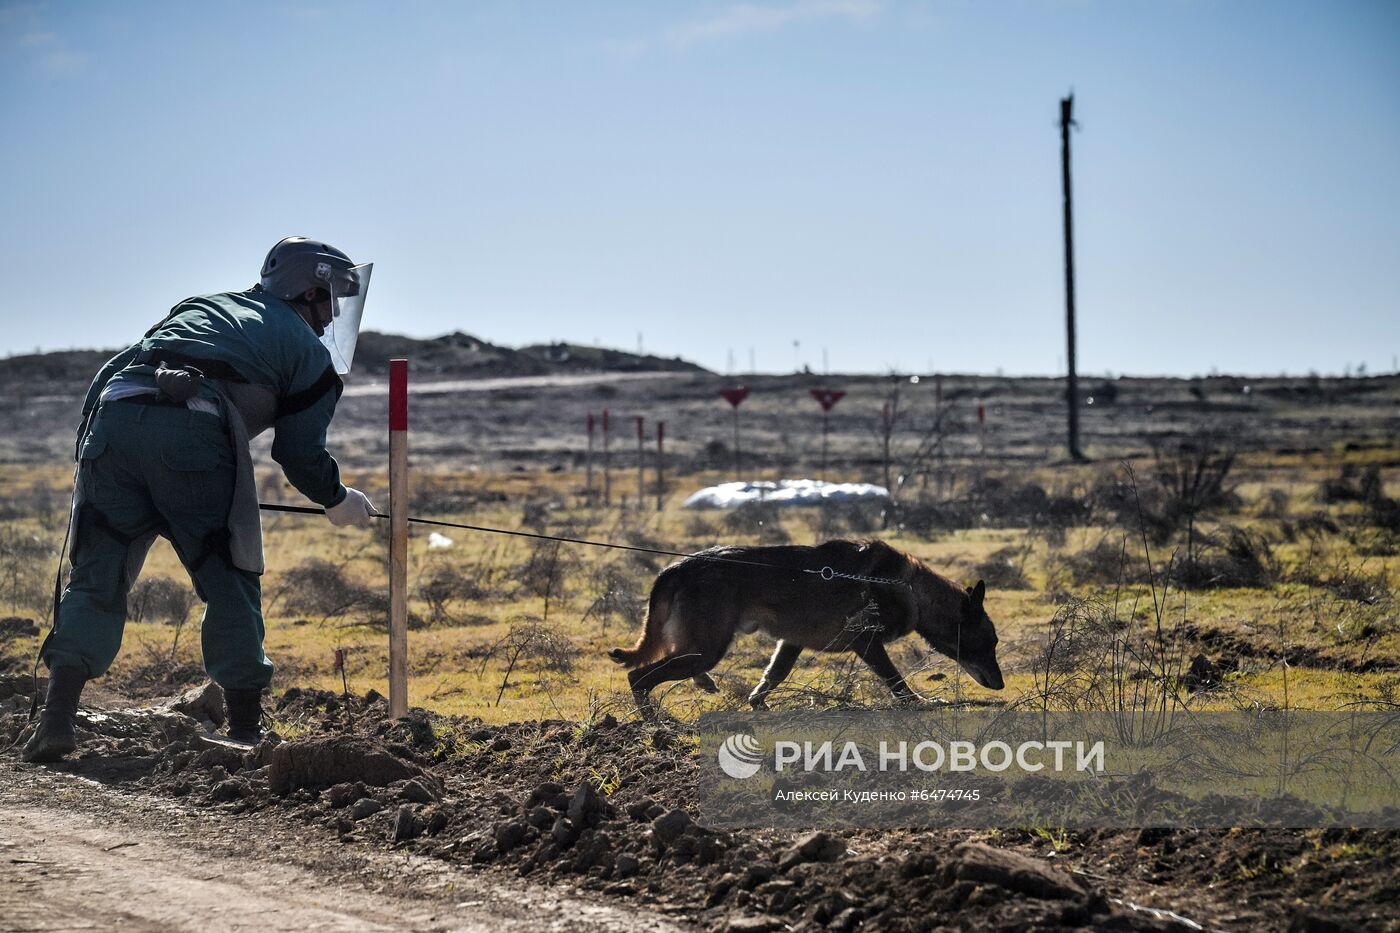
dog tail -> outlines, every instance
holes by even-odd
[[[671,613],[671,606],[676,584],[674,572],[679,565],[673,565],[663,570],[653,585],[649,598],[648,610],[642,634],[632,648],[615,648],[609,651],[609,657],[618,664],[632,668],[656,661],[664,655],[666,647],[663,631]]]

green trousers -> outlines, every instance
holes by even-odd
[[[205,666],[212,679],[227,689],[265,688],[270,682],[274,668],[263,653],[264,630],[259,576],[233,567],[228,558],[228,516],[233,494],[235,462],[226,431],[216,416],[181,408],[119,401],[104,403],[96,413],[80,451],[69,585],[63,594],[55,627],[43,653],[49,668],[68,664],[85,670],[89,677],[103,676],[118,653],[126,620],[128,595],[156,534],[171,541],[206,607],[202,623],[202,648]]]

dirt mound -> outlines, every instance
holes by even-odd
[[[268,782],[273,793],[284,795],[302,788],[319,789],[354,781],[378,787],[386,786],[396,781],[422,776],[422,769],[396,757],[381,747],[363,740],[328,737],[306,740],[285,742],[270,748],[267,754]]]

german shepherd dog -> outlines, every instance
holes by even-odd
[[[651,590],[643,633],[633,648],[613,648],[609,657],[628,668],[630,687],[640,707],[647,707],[649,691],[660,683],[690,678],[705,691],[718,692],[708,672],[723,658],[736,634],[762,630],[778,639],[777,648],[748,701],[756,709],[766,708],[766,696],[787,677],[803,649],[830,652],[853,651],[870,666],[901,702],[919,700],[889,658],[885,644],[915,631],[934,649],[958,662],[982,687],[998,691],[1005,685],[996,657],[997,634],[984,608],[985,585],[979,580],[970,591],[928,568],[924,563],[879,541],[834,540],[817,546],[714,547],[677,561],[660,572]]]

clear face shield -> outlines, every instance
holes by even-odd
[[[345,269],[335,269],[328,263],[320,263],[316,270],[316,278],[324,282],[330,295],[331,319],[320,338],[329,351],[336,373],[343,375],[350,371],[358,338],[364,306],[373,267],[372,262]]]

